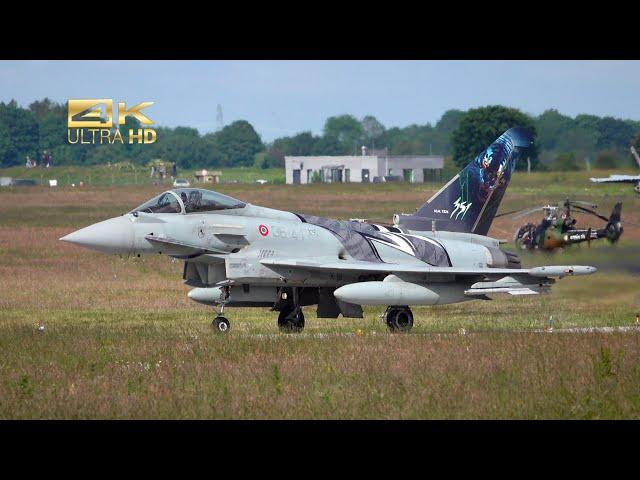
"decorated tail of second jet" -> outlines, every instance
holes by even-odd
[[[413,230],[440,230],[473,233],[486,236],[503,197],[518,159],[524,150],[533,144],[533,134],[526,128],[516,127],[508,130],[499,137],[485,150],[477,156],[458,174],[424,204],[412,215],[400,215],[397,219],[398,225]]]

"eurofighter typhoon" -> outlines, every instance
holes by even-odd
[[[503,134],[413,214],[394,214],[392,226],[352,220],[344,221],[256,206],[209,190],[193,188],[178,188],[163,193],[124,215],[94,224],[65,236],[61,240],[104,252],[120,254],[164,254],[184,261],[183,280],[194,289],[187,294],[193,301],[221,307],[213,322],[214,328],[221,332],[229,331],[230,323],[224,315],[225,306],[266,307],[278,312],[278,327],[285,332],[301,332],[305,326],[302,306],[316,305],[319,318],[363,317],[362,305],[386,305],[385,321],[391,331],[408,330],[413,326],[412,305],[431,305],[461,302],[503,293],[514,295],[538,294],[549,289],[557,277],[591,274],[597,269],[589,266],[546,266],[522,269],[517,255],[500,250],[498,240],[486,236],[511,177],[517,160],[532,143],[532,135],[524,128],[512,128]]]

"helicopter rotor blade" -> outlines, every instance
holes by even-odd
[[[573,207],[580,212],[593,215],[604,221],[608,222],[610,218],[604,217],[606,216],[601,215],[594,211],[577,205]]]
[[[597,205],[590,202],[583,201],[577,200],[572,200],[568,202],[572,205],[587,207],[588,208],[593,209],[597,208]]]
[[[522,210],[516,215],[515,214],[514,219],[518,219],[528,215],[539,211],[543,211],[545,207],[532,207],[534,208],[530,208]]]
[[[503,212],[494,216],[494,218],[496,218],[509,215],[516,213],[517,213],[521,210],[511,210],[513,211]]]

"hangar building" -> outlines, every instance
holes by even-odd
[[[374,150],[368,153],[363,147],[363,154],[359,156],[285,156],[286,184],[306,184],[315,182],[332,183],[362,183],[384,181],[383,177],[398,179],[413,183],[419,183],[431,181],[441,181],[441,174],[444,163],[444,157],[433,155],[389,155],[386,150]]]

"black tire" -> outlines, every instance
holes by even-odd
[[[386,315],[386,322],[390,331],[395,332],[407,332],[412,329],[414,321],[412,311],[407,307],[399,307],[397,308],[388,308]]]
[[[397,312],[397,309],[392,307],[388,307],[385,313],[385,321],[389,329],[392,330],[394,329],[394,319]]]
[[[280,311],[278,319],[278,326],[281,332],[286,333],[299,333],[303,331],[305,324],[304,316],[301,308],[295,309],[292,307],[287,307]]]
[[[533,224],[527,224],[520,227],[516,232],[514,236],[514,242],[517,248],[524,250],[532,250],[535,248],[537,239],[535,238],[536,226]]]
[[[224,317],[220,316],[217,316],[212,323],[212,326],[216,332],[223,333],[227,333],[231,327],[228,319]]]

